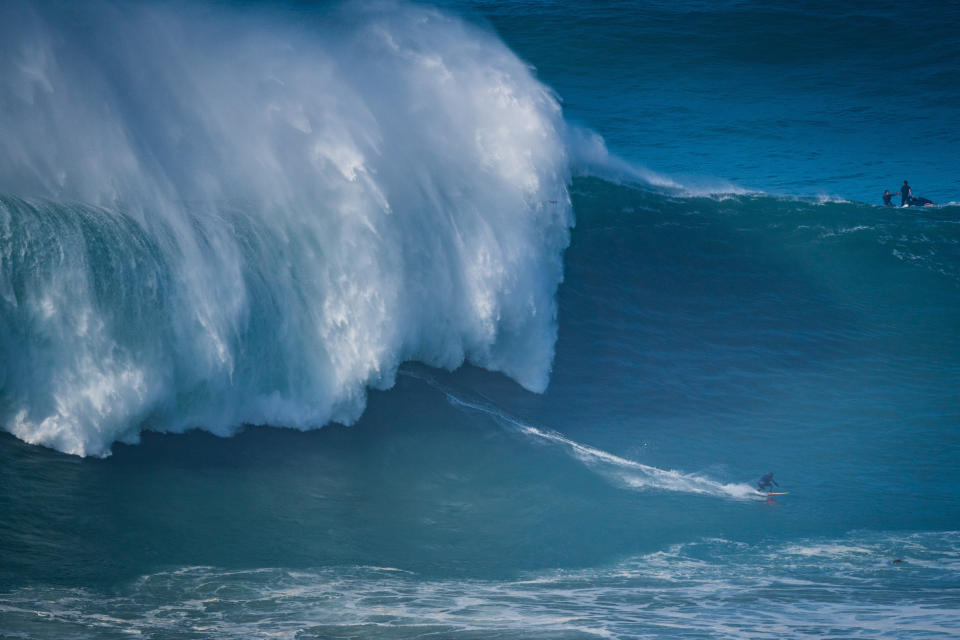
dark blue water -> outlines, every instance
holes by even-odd
[[[899,2],[796,2],[718,2],[611,2],[478,2],[469,4],[492,23],[519,55],[537,68],[539,77],[561,94],[565,115],[602,133],[610,149],[652,170],[708,187],[725,180],[739,187],[786,195],[824,196],[879,204],[883,189],[897,190],[905,179],[935,202],[957,201],[960,190],[955,153],[958,144],[957,69],[957,27],[960,11],[953,3],[927,2],[907,6]]]
[[[435,5],[302,5],[6,4],[0,11],[0,447],[0,637],[564,638],[952,637],[960,622],[960,395],[960,210],[957,206],[959,11],[952,6],[701,3],[445,3]],[[878,195],[905,179],[939,208],[884,208]],[[771,470],[786,496],[767,498],[754,485]]]

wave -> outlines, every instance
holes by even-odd
[[[281,12],[211,6],[5,3],[0,12],[0,177],[0,363],[0,425],[23,440],[79,455],[108,455],[113,441],[136,442],[141,429],[180,431],[197,426],[226,436],[245,423],[311,428],[332,421],[349,423],[361,415],[367,387],[389,388],[400,363],[411,359],[451,369],[466,361],[506,374],[534,392],[547,386],[557,329],[555,295],[573,220],[568,185],[572,177],[559,101],[493,33],[437,10],[390,1],[326,9],[300,25]]]
[[[919,269],[927,291],[940,295],[958,283],[955,210],[905,212],[825,199],[815,200],[754,194],[724,182],[683,181],[628,164],[607,151],[600,136],[565,122],[557,96],[491,32],[438,10],[396,2],[353,3],[297,17],[258,8],[98,3],[51,5],[10,2],[0,8],[0,279],[0,426],[25,441],[80,455],[108,456],[112,442],[137,442],[141,430],[182,431],[195,427],[228,436],[244,423],[308,428],[355,421],[364,410],[367,389],[392,387],[399,364],[412,360],[451,370],[466,362],[506,374],[531,391],[544,391],[550,378],[557,335],[557,298],[576,208],[578,234],[598,277],[589,285],[599,301],[622,297],[623,265],[637,255],[717,274],[749,257],[749,247],[788,258],[838,298],[884,302],[891,281],[912,292]],[[638,467],[622,471],[622,482],[664,488],[678,479]],[[734,269],[728,282],[746,296],[755,286]],[[555,439],[553,443],[599,465],[602,457]],[[607,259],[610,247],[630,245],[619,261]],[[869,265],[868,276],[856,278],[850,264]]]
[[[538,428],[510,415],[488,402],[469,398],[440,383],[429,375],[404,369],[400,373],[420,380],[442,393],[452,405],[487,415],[500,425],[533,441],[550,444],[559,447],[591,469],[622,486],[638,490],[658,490],[707,495],[740,499],[763,499],[767,496],[746,483],[723,483],[695,474],[657,468],[580,443],[550,429]]]

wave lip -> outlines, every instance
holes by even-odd
[[[451,369],[466,361],[507,374],[532,391],[542,391],[548,382],[556,333],[556,293],[572,220],[564,123],[557,99],[495,35],[436,10],[391,2],[345,5],[308,28],[275,14],[146,4],[122,9],[107,3],[64,7],[62,11],[11,2],[0,9],[0,119],[0,192],[11,195],[0,202],[0,356],[0,425],[24,440],[80,455],[107,455],[113,441],[136,442],[140,428],[178,431],[198,426],[226,436],[244,422],[307,428],[355,420],[364,408],[366,388],[392,386],[398,364],[411,359]]]

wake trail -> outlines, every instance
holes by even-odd
[[[577,442],[553,430],[534,427],[508,414],[488,402],[467,398],[447,387],[428,375],[403,369],[399,373],[422,381],[443,394],[452,406],[486,414],[502,427],[526,437],[531,440],[550,444],[562,449],[589,468],[619,485],[636,490],[658,490],[697,494],[738,499],[764,499],[765,495],[747,483],[723,483],[700,475],[654,467]]]

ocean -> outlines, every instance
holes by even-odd
[[[953,3],[440,1],[162,3],[140,2],[4,2],[0,16],[0,638],[698,638],[953,638],[960,625],[960,6]],[[905,182],[937,207],[885,207],[880,196]],[[778,497],[756,487],[771,472]]]

